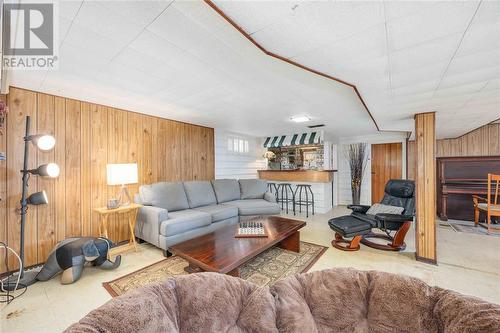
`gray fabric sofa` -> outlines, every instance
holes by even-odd
[[[222,179],[209,181],[169,182],[163,182],[140,186],[139,192],[135,197],[136,202],[145,205],[139,210],[135,232],[137,237],[164,250],[177,243],[206,234],[224,226],[237,223],[238,221],[260,215],[274,215],[280,212],[275,196],[267,191],[267,182],[259,179],[238,180],[230,179]]]

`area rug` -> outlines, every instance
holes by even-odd
[[[315,244],[304,242],[300,242],[300,253],[293,252],[276,247],[270,248],[240,267],[240,274],[242,278],[261,286],[269,285],[280,279],[299,273],[306,272],[319,258],[326,251],[327,247]],[[111,281],[103,283],[104,288],[114,297],[118,296],[127,292],[152,283],[157,282],[169,277],[187,274],[184,269],[189,263],[185,260],[177,256],[173,256]]]
[[[441,227],[447,227],[457,232],[461,232],[498,237],[500,237],[500,233],[498,232],[492,232],[488,235],[487,224],[485,223],[479,223],[481,226],[475,227],[473,222],[454,220],[450,220],[446,221],[439,222]],[[492,225],[492,229],[498,230],[500,231],[500,225]]]

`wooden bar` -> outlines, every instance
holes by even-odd
[[[272,181],[281,181],[302,182],[325,183],[329,183],[333,181],[333,174],[337,170],[258,170],[259,178]]]
[[[416,157],[416,252],[416,260],[433,264],[437,264],[436,245],[436,227],[435,223],[436,217],[436,169],[435,148],[436,144],[435,131],[435,113],[424,113],[415,115]]]

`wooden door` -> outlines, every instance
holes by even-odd
[[[372,203],[377,203],[381,201],[384,195],[385,184],[391,179],[398,179],[402,178],[402,143],[375,144],[371,145],[371,181]]]

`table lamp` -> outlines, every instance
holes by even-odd
[[[121,185],[121,189],[118,197],[118,201],[121,206],[128,206],[131,202],[131,198],[127,189],[126,184],[134,184],[138,183],[138,178],[137,163],[130,163],[128,164],[107,164],[107,185]]]

